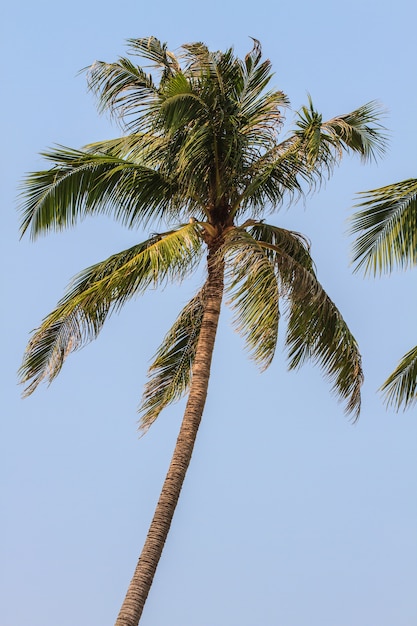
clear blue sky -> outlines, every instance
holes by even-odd
[[[119,134],[107,118],[99,117],[80,70],[97,59],[112,61],[124,53],[126,38],[155,35],[174,48],[185,42],[202,40],[212,48],[234,47],[242,55],[251,47],[250,35],[259,39],[276,72],[274,83],[288,94],[295,110],[307,101],[307,92],[326,118],[345,113],[370,100],[379,99],[387,109],[385,124],[390,130],[390,151],[378,165],[364,166],[349,157],[322,191],[305,203],[276,214],[271,222],[301,231],[311,238],[320,280],[343,313],[360,344],[366,374],[361,421],[350,425],[317,369],[307,365],[298,373],[287,373],[284,355],[280,349],[271,368],[261,375],[247,358],[225,310],[217,344],[207,406],[189,473],[141,624],[145,626],[410,626],[417,624],[417,532],[416,409],[400,414],[385,410],[376,390],[404,352],[415,345],[416,271],[374,279],[352,274],[346,230],[356,192],[417,175],[416,7],[413,0],[353,0],[349,3],[215,0],[202,5],[188,0],[143,3],[131,0],[59,3],[43,0],[10,4],[2,9],[2,134],[2,323],[1,518],[1,626],[102,626],[113,623],[134,568],[173,449],[184,403],[168,408],[144,438],[138,439],[136,410],[151,356],[195,285],[187,284],[131,302],[119,316],[112,318],[97,341],[69,358],[56,382],[23,401],[15,377],[29,333],[54,306],[71,277],[82,268],[132,244],[148,233],[127,232],[107,219],[85,221],[73,231],[32,242],[18,240],[17,187],[25,172],[44,167],[38,152],[57,143],[74,147]]]

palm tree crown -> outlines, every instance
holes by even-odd
[[[346,152],[357,153],[365,162],[384,150],[384,137],[378,121],[378,106],[373,102],[325,122],[310,101],[296,115],[295,130],[283,139],[278,138],[289,103],[285,94],[270,87],[271,63],[263,59],[258,41],[242,61],[230,50],[211,53],[203,43],[185,44],[176,56],[154,37],[129,40],[130,53],[140,56],[153,68],[154,76],[125,57],[114,63],[95,62],[88,70],[89,85],[98,97],[100,111],[109,110],[122,123],[127,135],[113,140],[91,144],[80,150],[60,147],[43,155],[53,163],[50,169],[29,175],[24,183],[22,210],[22,234],[29,230],[33,238],[45,232],[67,228],[86,216],[106,212],[132,230],[152,223],[164,226],[161,232],[84,270],[75,278],[62,299],[34,333],[26,351],[20,375],[29,395],[43,379],[52,380],[59,372],[67,355],[98,335],[108,315],[120,309],[126,301],[152,286],[188,277],[206,255],[207,279],[195,296],[186,304],[160,347],[151,366],[141,406],[141,428],[149,427],[164,407],[188,391],[189,397],[178,442],[146,543],[117,624],[131,626],[139,620],[182,485],[205,402],[213,347],[224,289],[234,313],[234,324],[245,340],[252,358],[264,369],[272,362],[276,346],[281,308],[287,316],[286,342],[290,369],[310,359],[318,364],[355,418],[359,415],[362,373],[359,349],[341,314],[318,281],[307,239],[298,233],[265,223],[264,216],[321,184]]]

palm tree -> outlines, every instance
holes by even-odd
[[[286,341],[290,369],[310,358],[320,366],[355,420],[359,414],[362,371],[357,344],[337,308],[318,282],[307,239],[298,233],[265,223],[262,216],[318,186],[346,152],[358,153],[365,162],[383,150],[384,143],[375,102],[324,123],[311,101],[296,114],[295,130],[282,141],[277,141],[288,99],[283,92],[268,88],[272,76],[270,61],[262,59],[260,43],[254,40],[253,48],[241,61],[230,48],[224,52],[211,52],[201,43],[184,45],[176,56],[155,38],[129,39],[130,52],[146,60],[156,71],[157,79],[125,57],[114,63],[95,62],[88,70],[89,87],[98,95],[100,110],[109,110],[123,122],[127,136],[86,146],[82,151],[60,147],[43,155],[54,164],[51,169],[27,175],[23,192],[22,234],[29,230],[34,238],[43,233],[70,227],[85,216],[109,212],[131,230],[153,223],[164,224],[165,231],[152,234],[147,240],[89,267],[76,276],[63,298],[34,333],[26,351],[20,373],[29,395],[43,379],[54,380],[68,354],[98,335],[107,317],[150,286],[187,278],[206,256],[206,280],[195,296],[186,304],[160,347],[151,366],[141,405],[141,430],[147,430],[167,405],[188,392],[188,401],[173,456],[138,564],[116,622],[117,626],[132,626],[138,624],[166,539],[190,459],[206,399],[212,355],[224,291],[233,310],[235,327],[243,336],[252,357],[261,368],[269,367],[275,352],[281,305],[287,317]]]
[[[356,206],[363,208],[353,215],[351,232],[360,233],[354,245],[354,259],[356,270],[363,269],[365,273],[390,273],[395,266],[406,269],[417,264],[417,179],[409,179],[361,194],[363,201]],[[417,345],[404,355],[395,369],[381,387],[387,405],[392,405],[398,410],[412,406],[417,401]]]

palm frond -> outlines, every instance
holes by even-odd
[[[404,409],[415,404],[417,400],[417,346],[404,355],[397,367],[381,387],[381,390],[384,394],[386,402],[388,406],[393,405],[398,412],[403,404]]]
[[[100,61],[95,61],[87,70],[87,77],[89,89],[98,97],[98,108],[101,113],[109,109],[111,114],[124,123],[127,130],[134,132],[145,129],[148,125],[149,116],[144,113],[156,103],[158,98],[158,88],[155,84],[151,75],[146,73],[142,68],[135,65],[128,59],[120,58],[116,63],[107,63]]]
[[[363,269],[365,273],[372,271],[375,275],[378,272],[391,272],[394,266],[405,268],[417,264],[417,179],[410,179],[360,194],[365,200],[356,206],[363,209],[352,216],[351,232],[360,234],[354,245],[353,252],[353,262],[357,264],[355,270]]]
[[[262,62],[262,49],[259,41],[255,39],[252,50],[245,57],[244,62],[241,62],[242,72],[241,86],[237,94],[239,105],[239,115],[243,117],[246,124],[243,131],[246,135],[257,132],[262,128],[269,127],[276,134],[282,124],[282,108],[289,107],[289,101],[286,95],[281,91],[264,91],[273,77],[271,63],[268,58]]]
[[[187,392],[190,382],[192,369],[204,311],[204,286],[197,294],[184,308],[163,341],[156,354],[153,362],[148,371],[149,380],[145,387],[139,411],[142,413],[140,421],[140,429],[143,431],[148,429],[167,405],[180,399]]]
[[[139,166],[150,167],[156,169],[160,168],[160,155],[163,148],[164,142],[163,138],[154,135],[150,133],[130,133],[130,134],[108,140],[97,141],[86,145],[82,148],[82,152],[93,155],[104,156],[109,156],[114,158],[121,159]]]
[[[51,383],[61,370],[63,364],[70,352],[78,349],[97,335],[102,326],[107,315],[105,307],[101,310],[97,308],[95,312],[90,312],[86,314],[81,310],[76,310],[71,314],[67,314],[65,318],[60,317],[60,306],[52,312],[52,314],[44,319],[42,324],[34,333],[26,348],[22,364],[18,372],[20,384],[29,383],[21,396],[26,397],[32,394],[42,380],[46,379]]]
[[[252,218],[258,218],[266,213],[271,212],[282,204],[285,197],[290,202],[295,195],[301,195],[303,191],[298,176],[301,170],[295,150],[279,154],[276,146],[275,147],[261,155],[258,155],[247,167],[243,177],[244,183],[241,190],[235,197],[232,208],[233,215],[249,212]]]
[[[286,343],[289,351],[289,366],[291,370],[299,367],[307,359],[319,365],[326,377],[332,381],[332,390],[346,401],[346,413],[353,413],[355,419],[359,417],[360,407],[360,391],[363,381],[363,375],[360,355],[357,343],[338,309],[312,274],[305,275],[305,271],[297,272],[297,275],[287,287],[291,290]],[[305,289],[310,282],[310,290]]]
[[[227,232],[227,237],[223,251],[226,261],[226,287],[229,294],[229,304],[234,312],[233,322],[236,329],[244,338],[251,357],[259,364],[262,370],[266,369],[270,364],[274,355],[278,338],[279,308],[279,294],[276,274],[274,266],[263,248],[243,229],[234,229]]]
[[[331,149],[331,143],[324,138],[322,132],[322,126],[323,120],[322,116],[315,108],[309,95],[308,106],[304,105],[297,113],[296,126],[297,128],[294,134],[295,143],[295,147],[298,153],[298,157],[301,164],[305,163],[309,170],[313,170],[318,165],[324,165],[329,169],[333,166],[334,158]],[[288,142],[290,153],[294,151],[292,142]]]
[[[349,114],[339,116],[325,123],[309,98],[308,106],[303,106],[297,114],[296,131],[281,143],[276,143],[256,160],[248,169],[249,183],[239,201],[245,203],[270,201],[273,208],[280,205],[284,196],[289,193],[290,197],[303,192],[303,186],[307,184],[307,190],[313,190],[322,183],[323,179],[329,177],[345,152],[357,152],[365,160],[383,152],[386,142],[383,127],[379,124],[378,105],[373,102]]]
[[[55,163],[53,168],[28,175],[22,185],[21,202],[22,221],[21,230],[22,236],[30,226],[32,237],[53,230],[58,231],[74,225],[80,218],[98,213],[111,214],[129,228],[148,223],[148,219],[162,216],[175,200],[175,183],[171,183],[157,170],[108,154],[93,154],[88,151],[80,151],[62,147],[42,155]]]
[[[289,304],[286,311],[288,319],[286,343],[288,351],[290,369],[298,368],[307,358],[317,363],[324,373],[333,383],[332,389],[346,402],[346,412],[352,412],[358,418],[360,407],[360,390],[363,380],[360,354],[355,340],[342,316],[317,279],[307,240],[299,234],[262,223],[249,226],[249,232],[258,239],[260,245],[267,250],[269,259],[275,264],[279,277],[280,292]]]
[[[309,105],[302,107],[298,114],[297,129],[295,134],[301,142],[299,149],[305,156],[307,164],[314,169],[317,165],[321,166],[330,173],[335,165],[339,162],[344,152],[357,152],[364,161],[374,159],[385,152],[387,138],[384,128],[379,121],[382,113],[380,105],[376,102],[371,102],[347,114],[341,115],[327,121],[323,121],[321,116],[316,110],[309,95]]]
[[[166,281],[182,280],[192,271],[201,258],[202,244],[199,228],[192,223],[172,232],[157,235],[146,241],[88,268],[75,277],[67,293],[34,333],[27,347],[22,365],[19,372],[22,384],[30,381],[24,395],[30,395],[45,377],[50,383],[60,371],[65,360],[69,353],[80,348],[86,343],[96,338],[109,314],[118,310],[131,298],[142,293],[150,286],[163,285]]]
[[[175,55],[167,49],[167,43],[163,43],[155,37],[151,36],[152,37],[140,38],[131,38],[127,40],[130,52],[150,61],[158,68],[171,75],[181,69],[178,61]]]
[[[363,161],[375,160],[385,153],[387,142],[386,130],[380,122],[381,117],[384,112],[380,104],[376,101],[372,101],[347,114],[341,115],[323,123],[322,127],[324,133],[328,134],[329,140],[333,142],[335,146],[341,146],[344,150],[351,151],[360,155]]]
[[[196,126],[196,120],[201,116],[201,112],[205,113],[207,118],[207,106],[198,94],[193,91],[192,85],[185,75],[181,72],[177,72],[173,77],[166,81],[161,91],[160,112],[163,117],[167,130],[172,133],[188,124]]]
[[[275,199],[280,202],[284,193],[297,194],[302,193],[303,185],[307,184],[307,190],[312,190],[321,185],[322,181],[330,176],[345,152],[358,153],[365,161],[384,153],[386,142],[385,130],[379,121],[381,114],[380,106],[374,101],[347,114],[323,122],[322,115],[317,112],[310,97],[307,106],[303,106],[297,114],[296,129],[291,136],[273,148],[270,153],[262,156],[261,179],[261,189],[266,185],[280,189],[282,196]],[[257,185],[256,175],[253,182]]]

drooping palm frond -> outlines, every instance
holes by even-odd
[[[287,340],[287,345],[289,349],[290,369],[294,369],[301,365],[307,358],[318,364],[324,373],[333,383],[332,387],[333,391],[346,401],[346,413],[352,413],[357,420],[360,410],[360,391],[363,381],[363,375],[360,355],[357,343],[336,306],[321,288],[310,300],[306,298],[291,300]]]
[[[147,430],[157,418],[162,410],[169,404],[178,400],[187,392],[190,382],[192,369],[204,311],[204,286],[197,294],[184,308],[163,341],[156,354],[153,362],[148,371],[149,380],[145,387],[139,410],[141,414],[140,427],[142,431]]]
[[[290,370],[296,368],[308,359],[320,366],[324,373],[333,383],[332,389],[346,402],[346,411],[353,413],[357,419],[360,408],[360,390],[363,380],[360,354],[355,340],[342,316],[317,279],[307,240],[299,234],[262,223],[249,226],[250,233],[259,239],[259,244],[265,248],[279,275],[279,282],[281,293],[288,303],[286,313],[288,317],[286,344],[288,349]]]
[[[279,292],[274,265],[260,245],[243,229],[236,229],[228,231],[225,245],[222,251],[226,260],[226,282],[229,299],[228,303],[234,312],[234,324],[236,329],[244,338],[251,357],[259,364],[262,370],[266,369],[270,364],[274,355],[278,337],[279,309]]]
[[[167,281],[182,280],[192,271],[201,258],[202,244],[199,229],[193,223],[171,232],[155,236],[144,242],[109,258],[81,272],[74,280],[67,293],[60,301],[55,310],[46,317],[29,342],[19,374],[22,384],[31,381],[26,390],[26,395],[31,394],[42,380],[46,378],[51,382],[60,371],[65,360],[69,353],[80,348],[87,342],[96,338],[109,314],[120,309],[131,298],[144,292],[150,285],[161,286]]]
[[[405,409],[413,405],[417,402],[417,346],[404,355],[397,367],[381,387],[381,390],[384,394],[386,402],[388,406],[392,405],[398,412],[402,406]]]
[[[291,370],[298,367],[307,359],[317,364],[332,383],[332,390],[346,401],[346,413],[353,413],[355,419],[359,417],[360,407],[360,391],[363,381],[363,375],[360,355],[357,343],[338,309],[318,282],[310,273],[309,277],[303,276],[299,277],[289,286],[292,290],[290,301],[287,338],[286,342],[289,352],[289,366]],[[311,283],[310,293],[306,292],[305,287],[306,281]],[[301,294],[298,293],[298,280],[301,285]]]
[[[288,318],[286,345],[288,349],[290,370],[298,367],[307,359],[318,364],[333,384],[333,389],[346,403],[346,411],[358,416],[360,407],[360,390],[363,380],[360,355],[357,344],[340,313],[317,279],[310,254],[308,241],[300,234],[263,223],[257,223],[250,220],[241,227],[228,231],[225,247],[226,261],[230,256],[229,263],[228,288],[231,293],[230,303],[237,313],[235,320],[238,330],[244,336],[253,358],[267,368],[273,357],[277,340],[279,313],[279,301],[284,300],[287,304],[284,310]]]
[[[359,234],[353,249],[353,261],[356,265],[355,271],[363,269],[365,273],[391,272],[395,265],[404,268],[417,264],[417,179],[409,179],[404,181],[359,194],[364,200],[356,206],[363,209],[353,215],[352,220],[351,232]]]

